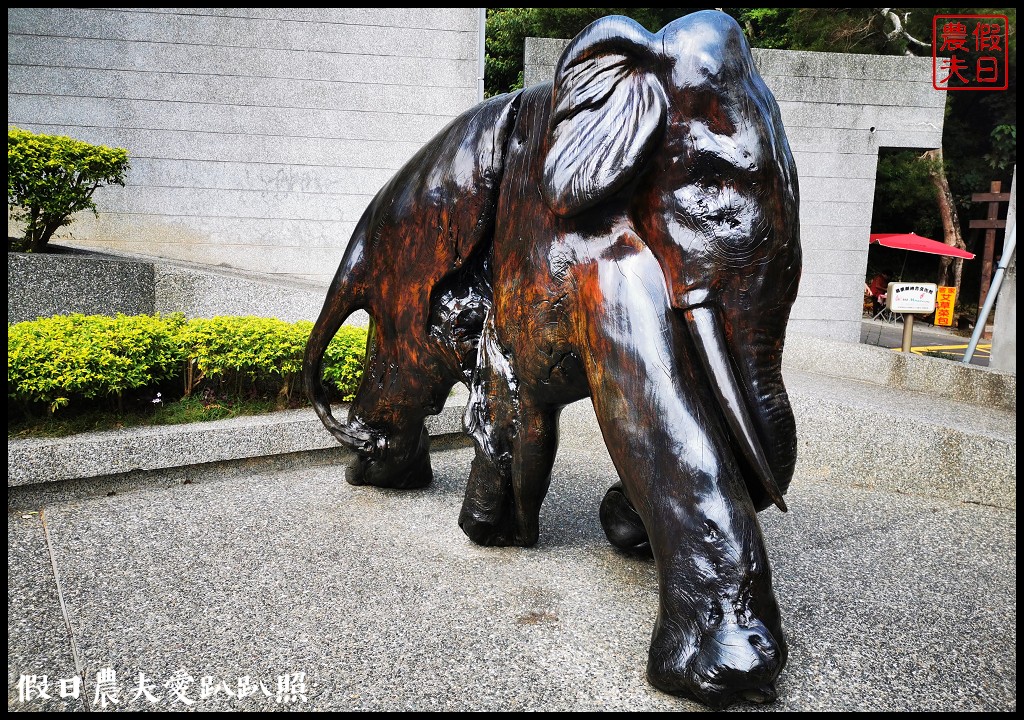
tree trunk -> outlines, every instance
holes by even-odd
[[[945,173],[941,148],[925,152],[920,159],[929,163],[929,172],[932,182],[936,189],[937,202],[943,226],[944,235],[943,243],[966,251],[966,246],[962,238],[958,215]],[[963,259],[947,256],[940,256],[938,286],[955,286],[958,300],[962,271]]]

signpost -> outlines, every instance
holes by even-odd
[[[887,285],[886,305],[890,311],[903,314],[905,318],[902,342],[902,352],[910,352],[912,345],[912,338],[914,314],[928,314],[936,309],[937,285],[933,283],[892,282]]]

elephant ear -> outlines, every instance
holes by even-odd
[[[652,44],[654,37],[635,21],[621,16],[610,16],[597,21],[582,31],[565,50],[557,66],[553,85],[548,150],[545,160],[542,193],[551,210],[562,217],[574,215],[615,194],[639,174],[664,133],[667,100],[660,82],[653,70],[657,63],[657,55]]]

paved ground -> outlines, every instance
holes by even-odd
[[[921,354],[928,354],[959,361],[963,358],[971,336],[959,335],[951,330],[915,321],[912,338],[912,351]],[[861,343],[888,348],[901,348],[904,325],[901,319],[895,322],[884,322],[877,320],[864,319],[862,322]],[[972,358],[972,365],[988,366],[991,346],[991,340],[982,340]]]
[[[456,522],[473,451],[465,447],[434,452],[435,483],[424,491],[398,492],[346,485],[340,467],[296,458],[272,468],[245,466],[215,472],[184,485],[167,475],[151,484],[93,497],[87,484],[56,487],[49,498],[9,492],[9,709],[97,709],[97,671],[114,669],[120,709],[186,709],[169,698],[176,678],[195,709],[273,710],[296,689],[297,673],[304,673],[305,701],[297,696],[292,708],[308,710],[701,710],[701,706],[654,691],[642,677],[657,598],[653,563],[622,556],[606,543],[596,515],[600,497],[616,476],[602,446],[567,443],[560,454],[542,519],[542,541],[533,549],[480,548],[465,539]],[[1015,511],[859,488],[798,478],[788,497],[790,514],[769,510],[761,516],[792,654],[779,682],[780,700],[766,708],[740,704],[735,710],[1013,711],[1016,707],[1016,520]],[[48,676],[50,700],[20,701],[18,683],[22,675]],[[87,680],[78,700],[60,698],[59,680],[72,677],[78,667]],[[152,702],[138,690],[140,672],[154,697]],[[235,698],[240,682],[256,694]],[[214,695],[202,699],[203,676]]]

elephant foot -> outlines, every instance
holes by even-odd
[[[468,491],[459,518],[459,526],[470,539],[483,546],[507,546],[530,547],[536,544],[539,537],[539,526],[537,518],[528,521],[518,517],[514,511],[514,503],[511,498],[496,507],[481,501],[484,497],[472,495]]]
[[[412,453],[395,452],[388,447],[382,452],[371,454],[356,453],[346,470],[346,481],[357,486],[366,485],[396,489],[415,489],[425,487],[431,482],[433,477],[429,454],[429,434],[424,427]]]
[[[602,501],[600,508],[600,520],[607,538],[616,547],[628,553],[649,557],[653,556],[647,532],[642,520],[625,495],[621,483],[617,483],[608,490]]]
[[[528,547],[535,544],[540,534],[537,518],[532,522],[520,522],[516,514],[516,504],[509,472],[498,467],[487,455],[479,452],[474,460],[458,522],[461,529],[474,542],[483,546],[513,546]]]
[[[680,637],[680,625],[659,622],[650,651],[647,673],[650,683],[664,692],[691,698],[716,709],[738,702],[769,703],[777,698],[775,682],[785,663],[787,649],[761,622],[754,621],[742,626],[736,622],[724,622],[703,632],[695,639]]]
[[[468,537],[476,543],[483,546],[530,546],[534,542],[525,542],[517,536],[514,520],[509,517],[495,520],[480,512],[471,508],[464,504],[458,520],[459,526]]]

